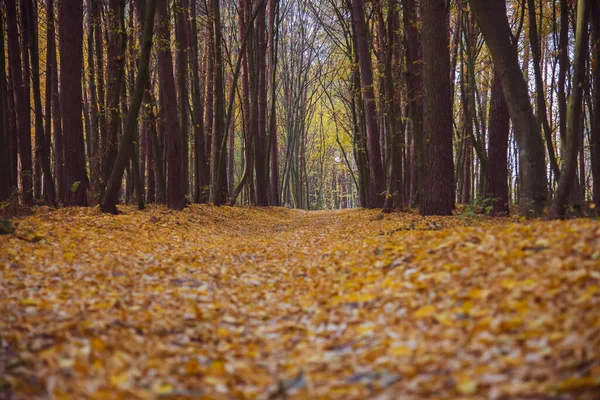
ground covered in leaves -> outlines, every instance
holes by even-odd
[[[121,216],[101,215],[97,209],[38,210],[32,215],[15,219],[16,233],[0,236],[0,398],[234,398],[372,398],[381,399],[466,398],[597,399],[600,388],[600,222],[588,219],[554,222],[458,217],[424,219],[413,213],[384,215],[365,210],[306,212],[293,210],[192,206],[179,213],[156,207],[140,212],[127,207]]]

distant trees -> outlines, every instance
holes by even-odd
[[[165,203],[172,209],[182,209],[188,202],[223,204],[284,205],[306,209],[362,206],[390,211],[417,206],[423,215],[451,215],[457,204],[471,204],[492,215],[506,215],[516,203],[524,214],[559,218],[584,209],[590,200],[600,210],[600,83],[599,6],[593,0],[507,0],[503,1],[383,0],[209,0],[155,0],[155,40],[147,48],[145,18],[152,0],[3,0],[0,8],[4,58],[0,68],[0,199],[28,206],[38,203],[72,205],[101,204],[102,210],[115,213],[118,202]]]

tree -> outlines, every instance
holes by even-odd
[[[369,193],[367,206],[370,208],[378,208],[383,206],[385,187],[385,178],[382,164],[381,151],[379,139],[379,130],[377,122],[377,113],[373,82],[373,76],[371,58],[367,36],[367,30],[365,21],[363,0],[352,0],[352,19],[356,34],[356,42],[360,73],[360,81],[364,104],[364,114],[366,126],[367,142],[367,149],[369,168]]]
[[[33,85],[33,92],[35,111],[35,126],[36,152],[43,174],[43,192],[47,204],[51,206],[55,206],[55,197],[54,182],[52,177],[49,153],[49,148],[44,131],[44,125],[41,98],[40,71],[39,70],[39,54],[37,34],[37,25],[34,16],[34,8],[32,0],[26,0],[24,13],[29,27],[29,39],[31,63],[31,73]]]
[[[64,166],[65,192],[63,196],[65,205],[72,206],[88,206],[86,193],[89,183],[86,171],[85,154],[82,120],[82,101],[83,33],[83,6],[81,0],[60,0],[59,5],[59,48],[62,55],[60,59],[60,77],[61,89],[60,93],[61,111],[63,119],[64,151]]]
[[[509,211],[508,172],[507,156],[510,119],[508,108],[503,94],[501,81],[498,75],[494,74],[492,87],[488,134],[489,134],[488,157],[488,164],[485,194],[487,199],[491,199],[492,203],[491,215],[507,215]]]
[[[28,206],[33,205],[33,176],[32,155],[30,131],[29,111],[28,100],[26,96],[25,87],[21,66],[22,67],[19,47],[16,6],[15,1],[9,0],[5,0],[7,29],[8,56],[10,73],[11,73],[13,89],[15,97],[16,123],[18,135],[18,142],[19,156],[21,161],[20,178],[22,204]]]
[[[547,200],[547,185],[543,142],[532,109],[525,80],[520,68],[516,52],[511,42],[511,33],[506,15],[504,0],[470,0],[469,2],[493,59],[496,72],[500,78],[519,147],[520,166],[522,178],[522,207],[527,215],[541,215]]]
[[[170,28],[166,0],[156,0],[156,27],[158,42],[159,81],[161,98],[164,109],[163,122],[165,128],[168,178],[167,179],[167,204],[169,208],[177,210],[183,209],[185,205],[185,196],[183,182],[183,164],[181,154],[181,136],[178,115],[177,100],[173,70],[172,54],[170,48]]]
[[[421,215],[451,215],[454,201],[454,186],[452,144],[452,108],[450,94],[450,60],[448,30],[446,26],[446,2],[441,0],[424,0],[422,6],[423,42],[423,67],[425,96],[424,145],[424,161],[423,192],[420,209]]]
[[[581,116],[583,104],[583,85],[585,70],[585,64],[588,46],[588,15],[587,4],[588,0],[578,0],[577,7],[577,19],[575,49],[574,66],[572,81],[572,91],[569,101],[568,108],[567,131],[567,147],[565,160],[553,203],[549,213],[549,218],[559,218],[564,217],[569,196],[574,184],[577,168],[577,159],[582,136]]]
[[[5,57],[0,58],[0,121],[1,125],[0,140],[0,202],[8,200],[10,196],[12,183],[10,155],[9,148],[10,138],[8,102],[8,85],[6,77]],[[0,32],[4,32],[4,14],[0,8]],[[0,53],[5,55],[4,38],[0,42]]]
[[[591,27],[592,57],[593,97],[593,111],[592,130],[590,136],[590,146],[591,170],[593,178],[593,199],[596,210],[600,213],[600,3],[592,1],[590,1]]]
[[[156,4],[154,0],[146,0],[143,26],[142,45],[134,91],[131,100],[129,109],[126,118],[124,132],[111,174],[101,206],[101,211],[109,213],[116,213],[117,209],[118,195],[126,165],[130,158],[133,147],[133,143],[137,119],[144,95],[145,90],[149,82],[149,69],[152,46],[152,39],[154,31],[154,20]]]

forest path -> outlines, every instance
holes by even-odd
[[[141,212],[125,206],[122,216],[103,215],[96,209],[40,210],[16,221],[20,238],[11,235],[0,238],[0,397],[143,398],[282,398],[289,395],[299,398],[434,398],[525,396],[593,399],[600,384],[600,222],[588,220],[553,222],[461,217],[423,218],[413,213],[379,216],[378,211],[357,210],[308,212],[278,208],[271,209],[192,206],[179,213],[155,206]]]

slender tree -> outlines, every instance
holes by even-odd
[[[496,72],[501,80],[503,90],[519,146],[520,167],[522,179],[522,207],[527,215],[535,214],[541,215],[546,204],[548,195],[543,143],[540,132],[535,119],[529,98],[527,85],[520,67],[515,49],[511,42],[511,33],[505,11],[505,0],[470,0],[471,7],[493,59]]]
[[[367,29],[365,21],[364,8],[363,0],[352,0],[352,19],[356,34],[356,42],[360,73],[360,80],[364,104],[364,116],[366,125],[367,141],[367,149],[369,168],[369,192],[367,205],[371,208],[378,208],[383,206],[385,187],[385,178],[382,164],[381,151],[379,139],[379,130],[377,122],[377,114],[376,101],[374,92],[372,67],[371,58],[367,36]]]
[[[167,204],[169,208],[177,210],[183,209],[185,205],[185,197],[183,181],[183,161],[181,155],[181,135],[178,117],[177,100],[173,70],[173,61],[170,46],[170,27],[166,0],[156,0],[156,20],[157,28],[159,74],[160,94],[164,109],[163,122],[165,130],[168,173],[167,182]]]
[[[572,92],[569,100],[568,109],[567,132],[567,148],[565,160],[553,203],[549,213],[549,218],[560,218],[565,216],[566,208],[570,193],[574,185],[577,171],[577,159],[579,151],[579,147],[582,141],[583,129],[581,125],[581,116],[583,109],[583,86],[585,71],[585,67],[588,45],[588,9],[587,4],[588,0],[578,0],[577,7],[577,15],[575,49],[574,66],[572,81]]]
[[[424,90],[425,88],[424,156],[423,197],[421,201],[420,211],[422,215],[451,215],[454,201],[454,187],[452,143],[452,109],[450,95],[450,60],[448,31],[446,27],[446,2],[441,0],[424,0],[422,4]]]
[[[18,148],[21,165],[20,172],[20,182],[22,194],[22,203],[27,206],[33,205],[33,174],[32,155],[30,131],[29,110],[23,79],[21,57],[19,47],[19,34],[18,34],[16,5],[14,0],[5,0],[7,31],[8,54],[9,66],[11,75],[15,101],[14,101],[16,113],[16,124],[18,135]]]
[[[62,55],[60,59],[60,98],[63,121],[64,147],[64,166],[65,192],[63,196],[65,205],[72,206],[87,206],[88,202],[86,193],[89,183],[85,166],[85,151],[82,120],[82,78],[83,56],[83,5],[81,0],[60,0],[59,5],[59,48]]]
[[[139,110],[142,103],[145,89],[149,83],[149,69],[152,47],[152,39],[154,31],[154,21],[156,5],[155,0],[146,0],[143,26],[142,43],[135,86],[126,118],[124,132],[110,177],[102,204],[101,205],[101,211],[109,213],[116,213],[117,209],[118,195],[126,165],[130,158],[133,147],[133,143]]]

